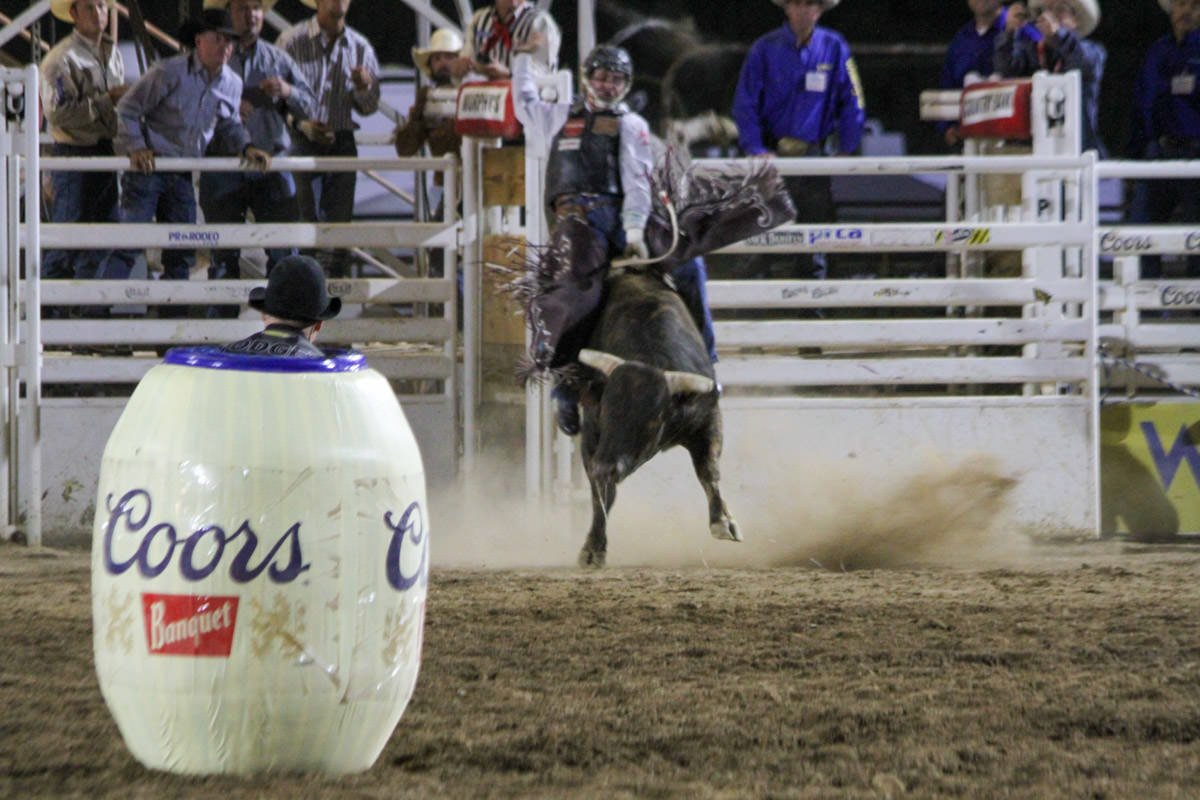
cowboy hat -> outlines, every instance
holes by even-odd
[[[228,9],[232,0],[204,0],[203,7],[205,9],[213,8],[220,9]],[[260,0],[264,12],[269,12],[278,0]]]
[[[828,11],[835,7],[839,4],[840,0],[822,0],[822,11]],[[790,0],[773,0],[775,4],[781,7],[785,7]]]
[[[236,41],[241,35],[234,30],[231,16],[227,10],[220,8],[205,8],[198,17],[194,17],[184,22],[180,29],[178,37],[185,47],[191,47],[196,37],[207,32],[216,32]]]
[[[439,52],[459,54],[462,50],[464,45],[463,37],[455,30],[448,28],[439,28],[432,34],[428,48],[412,47],[413,62],[419,71],[428,77],[430,76],[429,61],[432,55]]]
[[[51,0],[50,8],[52,15],[58,19],[70,23],[75,22],[70,13],[74,0]]]
[[[1099,23],[1101,15],[1097,0],[1068,0],[1074,9],[1078,25],[1077,32],[1080,37],[1087,37],[1095,30]],[[1032,0],[1029,7],[1031,17],[1036,17],[1049,0]]]
[[[255,287],[249,294],[248,303],[251,307],[276,318],[309,324],[333,318],[340,312],[342,303],[339,297],[330,297],[322,269],[315,259],[302,255],[292,255],[280,260],[271,270],[266,287]]]

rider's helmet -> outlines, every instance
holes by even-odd
[[[580,68],[581,82],[591,105],[598,108],[610,108],[621,102],[629,91],[633,81],[633,64],[629,53],[621,47],[603,44],[594,48],[583,62]],[[620,87],[593,87],[590,79],[594,72],[601,69],[625,76],[624,84]]]

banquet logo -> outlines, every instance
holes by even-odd
[[[142,593],[142,604],[147,646],[151,655],[171,655],[225,657],[230,655],[236,624],[239,597],[235,596],[204,596]]]

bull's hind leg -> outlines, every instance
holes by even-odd
[[[709,513],[710,533],[714,539],[739,542],[743,541],[738,525],[729,512],[721,495],[719,487],[719,461],[722,450],[722,434],[720,418],[714,414],[714,420],[703,434],[698,435],[687,445],[697,477],[707,497]]]
[[[616,480],[602,478],[600,479],[590,479],[592,497],[593,515],[592,524],[583,548],[580,553],[578,562],[581,567],[592,567],[599,568],[605,565],[607,542],[606,529],[608,513],[614,503],[616,494]]]

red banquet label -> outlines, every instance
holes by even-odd
[[[206,596],[142,593],[142,602],[147,644],[150,655],[173,655],[226,657],[230,655],[237,617],[238,596]]]

